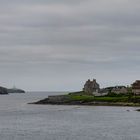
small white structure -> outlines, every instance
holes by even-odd
[[[121,94],[126,94],[128,92],[126,87],[124,86],[118,86],[114,87],[111,91],[112,93]]]

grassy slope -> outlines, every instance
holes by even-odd
[[[133,102],[135,98],[138,99],[140,99],[140,96],[132,97],[131,96],[131,101],[129,97],[130,96],[122,96],[116,97],[118,96],[114,97],[108,96],[104,96],[96,97],[88,95],[67,95],[69,96],[71,101],[75,101],[90,102],[94,101],[107,102],[115,102],[113,103],[118,102],[126,102],[124,103],[129,102]]]
[[[69,95],[71,99],[71,100],[78,101],[85,101],[86,102],[97,101],[112,102],[127,102],[128,101],[128,97],[109,97],[107,96],[97,97],[85,95]]]
[[[111,94],[113,95],[101,96],[99,97],[91,95],[86,95],[85,93],[81,92],[78,92],[74,93],[70,93],[66,95],[62,95],[65,97],[61,99],[63,100],[58,100],[57,102],[57,97],[55,102],[55,100],[53,101],[49,100],[49,98],[44,99],[37,102],[35,103],[38,104],[78,104],[85,105],[83,104],[89,105],[87,104],[91,105],[93,104],[93,105],[97,104],[98,105],[111,105],[128,106],[140,106],[140,96],[135,96],[137,97],[132,96],[119,94],[120,95],[115,95]]]

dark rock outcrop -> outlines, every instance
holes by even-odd
[[[3,87],[0,87],[0,94],[8,94],[7,89]]]
[[[71,102],[69,96],[67,95],[57,95],[53,96],[48,96],[48,98],[41,100],[37,102],[34,103],[36,104],[66,104],[70,102]]]

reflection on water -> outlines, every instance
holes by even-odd
[[[0,140],[140,140],[140,112],[135,111],[136,108],[130,107],[112,107],[90,106],[69,106],[35,105],[30,105],[26,103],[36,101],[45,98],[48,94],[52,93],[45,93],[33,93],[19,94],[15,94],[0,96]]]

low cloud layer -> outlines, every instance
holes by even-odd
[[[138,0],[133,1],[125,0],[105,0],[107,1],[99,0],[45,0],[11,0],[13,1],[6,0],[4,1],[0,0],[0,69],[0,79],[1,85],[10,87],[14,85],[29,90],[79,90],[88,78],[95,78],[98,80],[102,87],[110,85],[129,84],[136,79],[139,79],[140,61],[140,20],[139,16],[140,10],[140,1]]]

